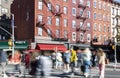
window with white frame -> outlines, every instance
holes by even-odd
[[[67,2],[69,0],[64,0],[62,1]]]
[[[7,14],[8,13],[8,9],[6,8],[2,8],[1,13],[3,14]]]
[[[76,32],[72,32],[72,40],[75,41],[76,41]]]
[[[42,8],[42,1],[38,1],[38,9],[42,10],[43,6]]]
[[[58,17],[56,17],[56,26],[60,26],[60,18]]]
[[[65,17],[64,19],[64,27],[67,27],[68,23],[68,21]]]
[[[94,13],[94,19],[97,19],[97,15],[98,14]]]
[[[58,5],[56,5],[56,11],[59,12],[60,12],[60,6]]]
[[[103,10],[105,10],[106,4],[104,3],[102,3],[103,7]]]
[[[99,31],[102,31],[102,28],[100,23],[99,26]]]
[[[41,36],[42,36],[42,28],[38,27],[38,35]]]
[[[99,1],[98,6],[99,9],[102,9],[101,1]]]
[[[76,28],[76,21],[74,19],[72,22],[72,28]]]
[[[80,41],[84,41],[84,34],[82,33],[80,33]]]
[[[93,4],[94,8],[97,8],[97,2],[98,1],[94,0]]]
[[[115,35],[115,28],[112,28],[112,35]]]
[[[42,16],[40,13],[38,16],[38,21],[42,22],[43,17]]]
[[[112,7],[112,15],[116,14],[115,13],[115,9],[116,8]]]
[[[88,21],[87,25],[87,29],[90,30],[91,25],[90,24]]]
[[[52,18],[53,17],[49,16],[47,18],[47,25],[51,25],[52,23]]]
[[[104,23],[104,32],[106,32],[106,25]]]
[[[87,42],[90,42],[91,40],[91,35],[89,34],[87,34]]]
[[[84,27],[83,26],[83,22],[80,22],[80,28]]]
[[[87,11],[87,17],[90,18],[90,11]]]
[[[52,6],[51,3],[47,3],[48,9],[48,11],[51,11],[52,10]]]
[[[94,30],[97,30],[97,25],[98,24],[94,23]]]
[[[87,6],[90,7],[90,1],[87,1]]]
[[[72,8],[72,15],[75,16],[76,16],[76,8]]]
[[[83,0],[80,0],[80,4],[83,4]]]
[[[80,16],[84,15],[83,14],[83,10],[81,8],[80,10]]]
[[[48,36],[51,36],[52,34],[50,29],[47,29]]]
[[[68,9],[65,5],[63,8],[63,13],[66,14],[68,13]]]
[[[64,30],[64,38],[68,38],[67,35],[67,30]]]
[[[99,40],[101,43],[102,39],[102,35],[99,35]]]
[[[112,24],[115,25],[115,18],[112,18]]]
[[[76,0],[72,0],[72,3],[76,4]]]
[[[60,30],[58,28],[56,31],[56,36],[59,37],[60,37]]]

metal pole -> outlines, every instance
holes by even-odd
[[[116,70],[117,60],[116,51],[117,43],[115,41],[115,63],[114,70]]]
[[[12,48],[12,58],[14,58],[14,46],[15,48],[14,41],[15,41],[14,36],[14,14],[12,14],[11,27],[12,25],[12,45],[13,43]]]

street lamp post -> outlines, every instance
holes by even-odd
[[[12,16],[11,24],[12,28],[12,58],[14,58],[14,46],[15,48],[14,41],[15,41],[14,34],[14,14],[10,15]]]

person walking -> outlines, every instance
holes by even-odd
[[[2,70],[0,74],[4,74],[4,78],[5,78],[5,69],[7,62],[7,53],[5,51],[1,50],[0,51],[0,65],[2,66]]]
[[[56,54],[56,69],[57,69],[61,70],[62,66],[62,54],[58,51]]]
[[[71,54],[70,55],[70,50],[69,50],[65,51],[65,53],[63,55],[64,66],[65,70],[64,68],[66,74],[67,73],[70,71],[70,66],[69,68]]]
[[[75,70],[77,59],[77,57],[76,50],[72,49],[71,52],[71,59],[70,57],[71,63],[71,67],[72,73],[73,75]]]
[[[99,76],[100,74],[99,78],[104,78],[105,70],[105,61],[106,55],[104,51],[100,48],[99,47],[97,54],[98,58],[99,70]]]
[[[82,54],[84,68],[84,72],[83,72],[85,77],[88,77],[90,72],[91,62],[91,52],[89,48],[85,48],[84,52],[83,50],[83,56]]]
[[[92,67],[96,67],[97,69],[98,63],[97,65],[98,61],[97,54],[97,50],[94,50],[92,53],[92,60],[91,58],[92,63]]]

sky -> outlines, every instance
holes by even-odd
[[[120,2],[120,0],[114,0],[119,2]]]

